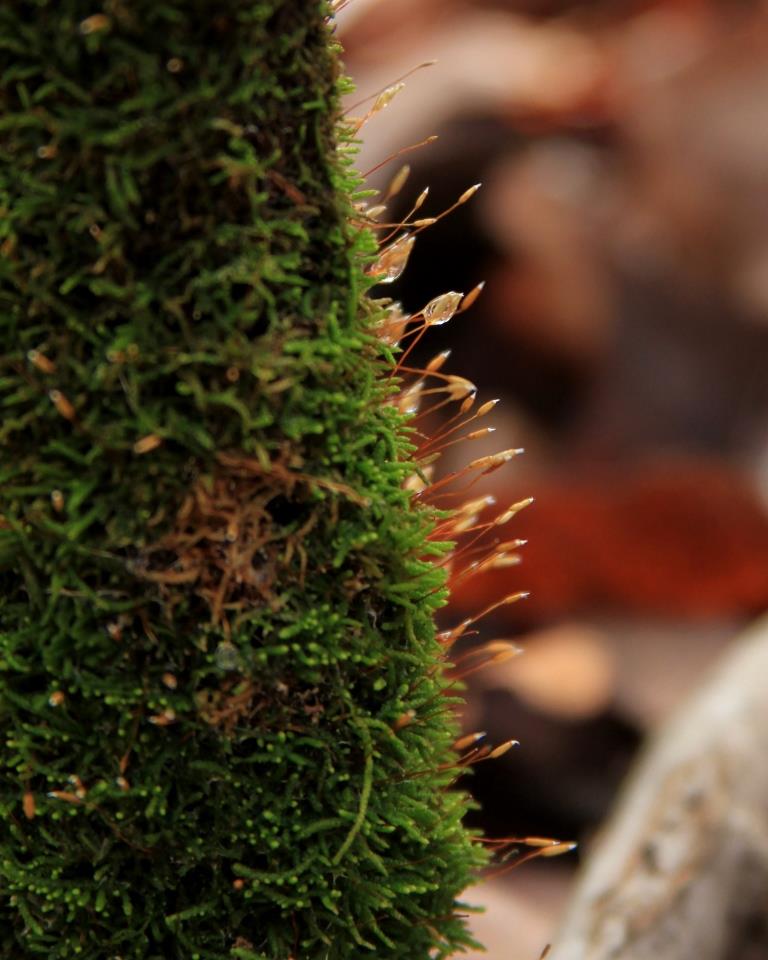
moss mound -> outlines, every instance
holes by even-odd
[[[445,596],[443,575],[429,560],[432,517],[402,490],[412,470],[405,422],[387,401],[389,358],[372,333],[376,309],[365,296],[373,239],[349,222],[358,185],[338,110],[338,61],[323,3],[312,0],[107,0],[101,10],[85,0],[8,0],[0,6],[0,404],[0,781],[0,957],[99,960],[257,960],[443,957],[468,941],[454,902],[481,856],[460,826],[466,798],[447,789],[453,731],[432,618]]]

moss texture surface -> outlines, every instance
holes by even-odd
[[[323,4],[309,0],[112,0],[100,6],[81,0],[5,0],[0,7],[0,804],[0,957],[99,960],[331,960],[367,956],[404,960],[446,955],[467,940],[454,903],[480,857],[460,825],[466,798],[446,790],[454,729],[440,673],[432,614],[444,600],[443,575],[429,561],[430,513],[414,507],[401,485],[412,469],[404,422],[387,401],[388,358],[371,332],[376,313],[364,295],[373,239],[349,224],[356,183],[348,144],[338,125],[338,62]]]

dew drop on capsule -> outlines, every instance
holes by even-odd
[[[217,646],[214,654],[216,666],[223,671],[233,671],[238,668],[240,659],[237,648],[230,641],[222,641]]]
[[[391,283],[398,279],[402,274],[406,266],[416,238],[410,234],[405,234],[382,251],[370,272],[372,276],[376,277],[378,283]]]
[[[463,298],[463,294],[451,291],[435,298],[428,303],[423,311],[423,315],[426,322],[429,326],[437,325],[441,325],[448,322],[455,314]]]
[[[370,115],[374,115],[387,107],[394,98],[405,86],[405,82],[397,82],[379,94],[370,110]]]

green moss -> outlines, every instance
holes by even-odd
[[[356,182],[348,137],[338,126],[338,63],[323,3],[288,0],[108,0],[101,11],[85,0],[8,0],[0,6],[0,405],[0,787],[0,957],[118,960],[443,957],[469,941],[454,902],[482,858],[460,825],[467,800],[447,789],[454,728],[437,662],[433,612],[445,600],[444,577],[427,559],[431,514],[413,506],[401,483],[412,470],[404,421],[387,402],[388,360],[371,332],[376,309],[365,297],[373,239],[349,224]]]

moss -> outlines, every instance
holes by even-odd
[[[107,0],[101,11],[85,0],[8,0],[0,6],[0,404],[0,720],[6,735],[0,751],[0,956],[126,960],[442,957],[469,941],[454,901],[482,857],[460,826],[466,798],[447,789],[453,735],[432,615],[445,598],[443,573],[430,562],[432,515],[412,504],[402,485],[412,469],[406,424],[388,402],[388,358],[371,332],[376,308],[365,296],[373,239],[349,222],[356,190],[350,135],[340,126],[338,60],[323,3],[288,0]]]

